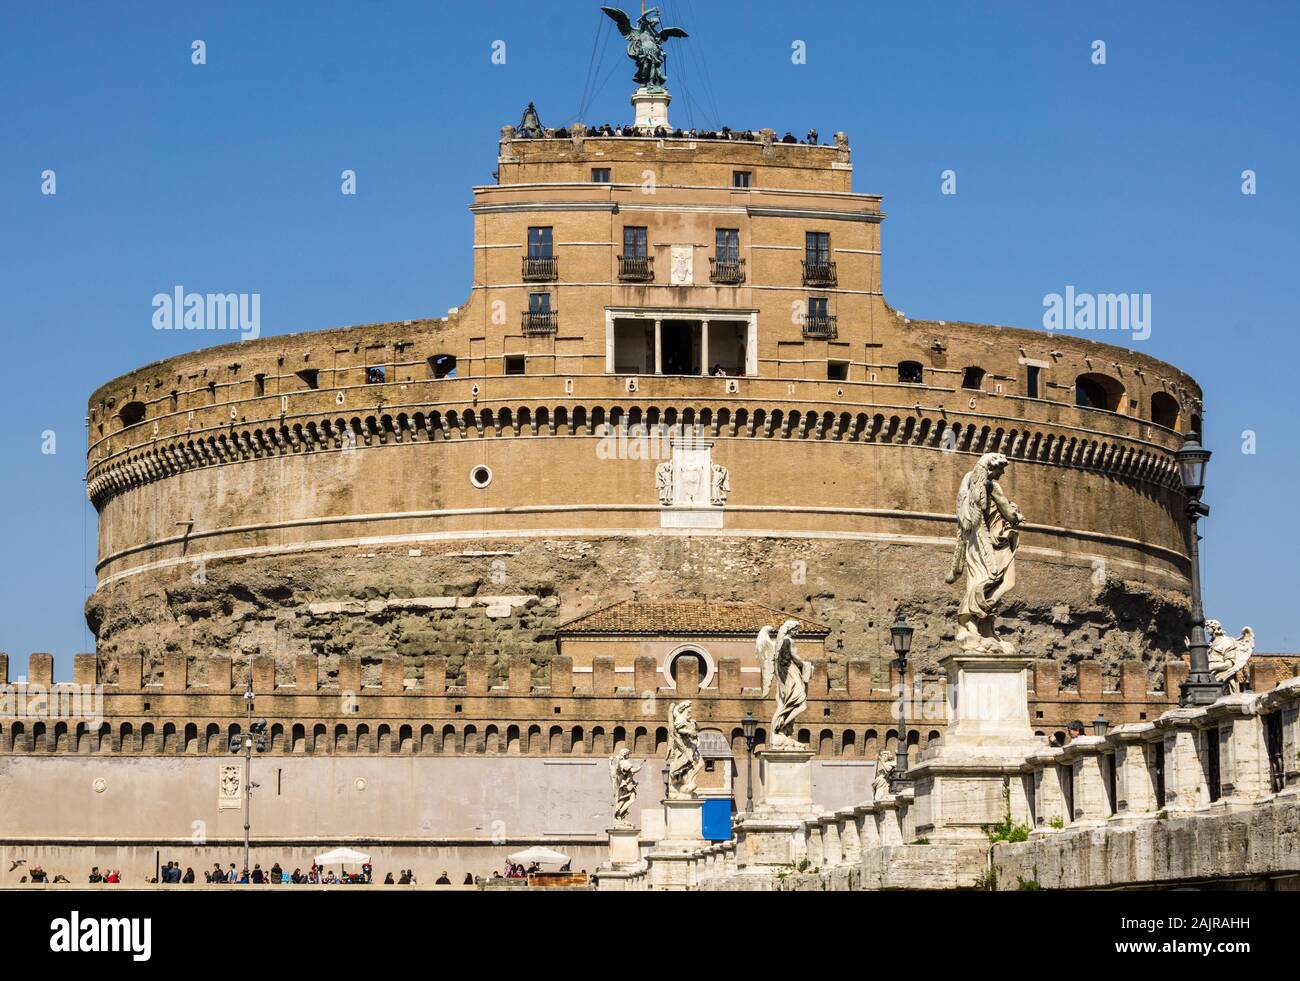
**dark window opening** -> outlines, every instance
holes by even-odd
[[[716,257],[719,262],[735,263],[739,261],[739,229],[718,228],[716,232]]]
[[[611,168],[593,168],[591,174],[591,180],[595,183],[611,183]]]
[[[921,384],[923,381],[923,367],[919,362],[911,361],[906,361],[898,363],[898,382],[906,384]]]
[[[827,380],[844,381],[848,379],[849,362],[843,361],[828,361],[827,366]]]
[[[1154,761],[1152,769],[1154,773],[1156,804],[1157,810],[1165,809],[1166,803],[1165,772],[1165,759],[1164,744],[1162,740],[1154,745]]]
[[[1026,365],[1026,397],[1035,399],[1040,398],[1040,389],[1041,367],[1036,365]]]
[[[306,388],[314,390],[319,388],[319,369],[304,369],[296,372],[296,376],[301,380]]]
[[[549,258],[553,256],[553,227],[530,227],[528,231],[528,257],[533,258]]]
[[[697,678],[700,683],[704,681],[707,669],[707,665],[702,655],[694,651],[684,651],[675,656],[669,666],[669,673],[675,685],[678,677],[678,665],[687,660],[695,660],[697,668]]]
[[[1074,792],[1074,769],[1072,763],[1060,767],[1062,782],[1062,789],[1066,812],[1066,823],[1072,823],[1075,819]]]
[[[982,388],[985,376],[985,371],[981,368],[974,366],[968,366],[963,370],[962,389],[981,390]]]
[[[701,375],[701,343],[699,322],[677,321],[663,320],[661,324],[661,361],[662,373],[668,375]]]
[[[1152,422],[1163,427],[1176,431],[1178,427],[1180,411],[1178,402],[1174,397],[1165,392],[1158,392],[1153,394],[1151,402],[1151,416]]]
[[[1075,401],[1078,406],[1114,412],[1119,411],[1124,395],[1123,387],[1118,381],[1102,374],[1091,373],[1078,376],[1075,387]]]
[[[549,313],[551,309],[551,295],[548,291],[538,293],[530,293],[529,298],[529,313],[536,315]]]
[[[124,404],[119,412],[119,417],[124,427],[128,427],[133,426],[143,421],[146,415],[146,407],[144,403],[139,401],[133,401]]]
[[[457,360],[454,355],[442,354],[428,358],[430,377],[437,379],[456,377]]]
[[[807,232],[805,237],[806,249],[805,259],[810,265],[824,265],[830,262],[830,234],[823,232]]]
[[[254,394],[259,397],[265,395],[266,374],[258,374],[254,376]]]
[[[1105,770],[1107,795],[1108,795],[1109,812],[1112,816],[1118,812],[1117,775],[1116,755],[1112,754],[1105,754],[1102,759]]]
[[[504,359],[504,373],[507,375],[525,375],[526,359],[525,355],[507,355]]]
[[[1285,787],[1284,747],[1282,717],[1280,712],[1274,712],[1263,717],[1266,749],[1269,763],[1270,786],[1273,793],[1280,793]]]
[[[742,189],[749,189],[752,185],[752,172],[748,171],[733,171],[733,188]]]
[[[645,259],[648,254],[648,231],[646,227],[626,226],[623,230],[623,257],[627,259]]]

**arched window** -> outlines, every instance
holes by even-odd
[[[1078,406],[1115,412],[1119,411],[1124,395],[1123,385],[1115,379],[1099,373],[1087,373],[1077,377],[1075,385],[1075,401]]]
[[[146,407],[144,403],[139,401],[132,401],[124,404],[119,411],[119,415],[123,428],[128,428],[144,421],[146,413]]]
[[[1179,422],[1180,408],[1176,399],[1166,392],[1155,392],[1151,400],[1151,419],[1154,424],[1177,431]]]
[[[898,382],[908,384],[921,384],[923,381],[923,367],[920,362],[910,361],[903,361],[898,364]]]
[[[698,650],[688,649],[679,652],[673,656],[669,664],[669,674],[675,686],[678,679],[679,666],[687,661],[694,661],[697,669],[697,683],[702,687],[705,683],[709,673],[706,659]]]
[[[962,389],[981,390],[985,376],[985,372],[982,368],[975,366],[968,366],[963,370]]]
[[[453,355],[447,354],[432,355],[428,360],[430,377],[436,379],[451,377],[456,377],[457,358]]]

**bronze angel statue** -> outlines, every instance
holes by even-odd
[[[981,456],[974,468],[962,480],[956,502],[956,515],[959,528],[952,567],[945,581],[952,583],[965,574],[965,589],[959,610],[957,640],[963,649],[996,654],[1013,652],[1013,646],[994,637],[994,614],[1002,598],[1015,584],[1015,557],[1023,518],[1020,511],[1004,494],[998,480],[1006,470],[1009,460],[1002,454],[988,453]]]
[[[621,34],[627,41],[627,54],[636,63],[637,69],[633,79],[641,86],[650,89],[662,89],[666,83],[666,56],[663,43],[670,38],[685,38],[690,35],[679,28],[661,28],[660,9],[653,7],[643,13],[634,27],[628,14],[620,9],[612,7],[601,7],[602,11],[615,21]]]

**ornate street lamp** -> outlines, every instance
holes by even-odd
[[[1106,737],[1109,727],[1109,722],[1105,717],[1103,712],[1099,711],[1098,715],[1093,722],[1094,735],[1100,737]]]
[[[746,813],[753,813],[752,778],[752,764],[753,752],[756,738],[757,720],[753,717],[752,712],[748,712],[742,722],[742,727],[747,749],[747,800]]]
[[[900,609],[896,620],[890,629],[891,639],[899,675],[899,709],[898,747],[895,754],[896,766],[890,782],[891,790],[895,792],[908,784],[907,772],[908,766],[908,749],[906,725],[906,703],[908,695],[906,684],[907,657],[910,650],[914,629],[907,622]]]
[[[1210,705],[1224,694],[1224,687],[1210,671],[1201,585],[1198,522],[1210,513],[1210,508],[1200,500],[1205,486],[1205,471],[1212,453],[1201,446],[1199,434],[1193,431],[1185,435],[1183,446],[1177,451],[1176,458],[1182,484],[1187,498],[1185,511],[1190,524],[1190,560],[1192,583],[1192,624],[1190,640],[1190,672],[1180,691],[1180,706]]]

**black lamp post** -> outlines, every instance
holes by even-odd
[[[1188,678],[1181,684],[1180,701],[1181,706],[1195,706],[1211,704],[1223,695],[1224,685],[1210,672],[1202,595],[1200,569],[1198,521],[1210,513],[1209,507],[1201,502],[1201,498],[1205,485],[1205,471],[1212,453],[1201,446],[1199,434],[1193,431],[1185,435],[1183,445],[1176,454],[1180,477],[1187,498],[1185,511],[1190,523],[1190,559],[1192,583],[1192,624],[1190,640],[1190,670]]]
[[[891,790],[896,790],[908,784],[907,772],[908,768],[908,749],[906,723],[906,705],[908,694],[906,682],[907,656],[910,650],[914,629],[907,623],[901,609],[894,624],[890,628],[891,638],[900,680],[898,709],[899,717],[898,742],[895,771],[891,779]]]
[[[752,776],[752,766],[753,752],[756,738],[757,720],[753,717],[752,712],[748,712],[742,722],[742,726],[747,749],[747,800],[746,813],[753,813]]]

